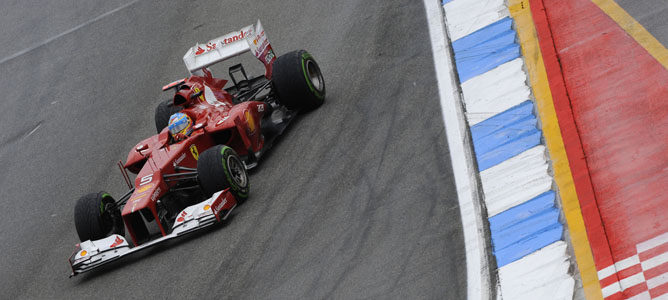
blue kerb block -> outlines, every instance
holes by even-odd
[[[514,247],[517,243],[534,235],[538,235],[548,229],[560,224],[558,220],[559,216],[559,211],[555,206],[545,211],[522,221],[504,230],[492,232],[492,241],[494,250],[499,251],[510,247]]]
[[[487,120],[482,122],[483,125],[479,124],[473,125],[471,129],[472,139],[478,139],[484,137],[502,128],[507,124],[513,123],[531,116],[533,113],[534,106],[532,101],[528,100],[518,105],[498,114]]]
[[[457,52],[463,51],[467,49],[473,48],[477,45],[481,44],[489,40],[508,32],[508,31],[512,31],[512,26],[513,22],[511,18],[507,17],[498,21],[480,29],[466,36],[459,39],[453,43],[453,49]]]
[[[490,218],[489,217],[490,229],[493,232],[499,232],[536,215],[538,215],[554,207],[555,207],[555,192],[551,190],[540,195],[535,198],[509,209]]]
[[[514,122],[506,125],[500,129],[482,138],[476,139],[474,141],[474,146],[476,153],[487,153],[508,143],[532,134],[537,131],[537,119],[531,115],[526,115],[525,117]]]
[[[555,204],[555,193],[552,191],[548,191],[531,200],[503,212],[493,217],[489,218],[494,253],[496,257],[498,266],[501,267],[511,262],[515,261],[544,247],[561,239],[563,230],[563,226],[559,221],[559,211]]]
[[[454,0],[443,0],[442,3],[442,5],[446,5],[445,4],[450,2]]]
[[[560,224],[543,232],[521,241],[513,247],[509,247],[499,251],[495,251],[495,254],[497,262],[497,266],[500,268],[519,259],[551,244],[560,240],[563,232],[563,226]]]
[[[530,101],[526,101],[504,112],[490,118],[471,127],[473,143],[479,170],[483,171],[523,152],[539,144],[542,135],[536,126],[537,120],[533,112],[533,103]]]
[[[513,22],[511,18],[506,17],[454,42],[453,47],[457,69],[461,83],[476,76],[491,70],[504,63],[512,60],[520,56],[520,46],[515,42],[516,34],[512,27]]]
[[[477,156],[478,165],[481,172],[492,167],[531,148],[532,148],[540,143],[541,133],[537,130],[527,135],[523,135],[518,139],[513,140],[512,143],[508,143],[500,146],[489,152]]]

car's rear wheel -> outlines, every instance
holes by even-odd
[[[163,101],[156,107],[155,112],[155,123],[157,132],[160,133],[164,128],[168,126],[169,119],[172,114],[179,112],[183,108],[180,106],[174,106],[172,98],[167,100]]]
[[[239,204],[248,198],[250,184],[247,172],[241,159],[233,149],[227,146],[219,145],[208,149],[199,155],[197,166],[198,179],[202,190],[207,198],[217,192],[229,188]]]
[[[281,103],[290,109],[297,110],[311,110],[316,108],[324,103],[326,91],[324,78],[316,61],[306,50],[299,50],[287,53],[277,58],[272,67],[272,81],[275,90]]]
[[[74,217],[76,230],[81,241],[102,239],[113,234],[124,235],[124,227],[119,208],[115,206],[115,200],[108,194],[104,192],[86,194],[79,198],[75,206]]]

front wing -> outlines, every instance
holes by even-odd
[[[181,211],[177,217],[170,234],[158,238],[135,247],[131,247],[127,240],[122,236],[115,234],[103,239],[93,241],[89,240],[77,244],[75,252],[70,256],[69,261],[72,271],[70,277],[80,274],[111,262],[123,257],[163,242],[212,225],[226,219],[237,204],[236,200],[229,190],[227,189],[216,193],[210,198],[194,205],[188,207]]]

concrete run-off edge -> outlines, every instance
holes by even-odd
[[[472,299],[491,299],[495,296],[491,288],[492,274],[490,270],[486,234],[480,198],[479,183],[476,175],[470,135],[468,131],[465,119],[461,95],[454,72],[454,61],[445,27],[442,7],[437,0],[423,0],[426,11],[435,69],[442,112],[457,191],[466,248],[467,278],[467,298]]]

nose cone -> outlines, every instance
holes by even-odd
[[[156,200],[160,196],[162,189],[159,182],[159,173],[155,173],[146,175],[140,173],[137,177],[135,190],[132,195],[128,200],[123,208],[122,215],[124,216],[140,210],[147,207]]]

